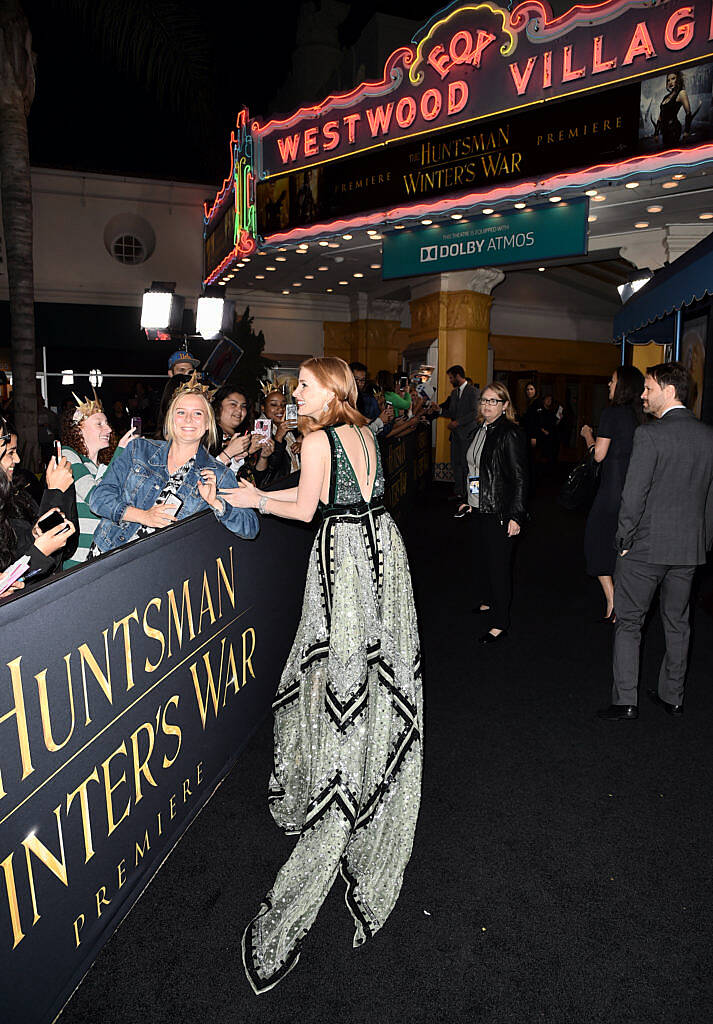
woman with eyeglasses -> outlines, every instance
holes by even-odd
[[[510,395],[507,388],[499,382],[492,382],[483,390],[480,400],[480,421],[467,446],[467,504],[459,506],[471,523],[475,584],[479,602],[473,610],[475,614],[486,616],[491,627],[479,637],[479,644],[486,645],[501,641],[509,630],[512,589],[511,571],[514,540],[519,534],[526,517],[525,503],[528,481],[526,436],[516,422]]]
[[[622,493],[633,445],[634,432],[644,419],[642,400],[644,377],[634,366],[620,366],[612,374],[608,387],[610,405],[602,411],[596,440],[591,427],[585,424],[580,432],[596,462],[602,463],[599,487],[587,519],[585,530],[584,546],[587,574],[598,577],[606,602],[605,616],[598,621],[615,623],[613,575],[616,561],[615,539]]]

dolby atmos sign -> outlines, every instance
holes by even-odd
[[[390,232],[383,237],[383,279],[389,279],[490,266],[537,261],[585,254],[587,250],[587,225],[588,203],[587,199],[577,199],[555,205],[541,206],[511,213],[482,216],[445,225],[436,225]]]

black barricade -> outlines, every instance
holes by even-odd
[[[235,538],[207,513],[108,555],[0,607],[0,1020],[5,1024],[48,1024],[57,1013],[164,859],[217,786],[267,712],[297,625],[312,531],[266,518],[257,541]],[[280,579],[280,602],[267,584],[268,576]]]
[[[432,436],[431,427],[424,425],[402,438],[391,440],[387,437],[380,442],[385,481],[385,504],[395,519],[401,522],[407,509],[414,504],[417,498],[429,485],[432,475]]]

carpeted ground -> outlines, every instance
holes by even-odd
[[[598,585],[584,575],[581,551],[583,517],[561,511],[547,492],[534,503],[534,519],[518,548],[512,635],[504,644],[482,649],[474,642],[483,625],[469,611],[478,598],[468,571],[467,521],[455,522],[442,495],[431,495],[413,516],[406,531],[423,632],[426,724],[423,802],[414,851],[398,905],[383,930],[360,950],[353,950],[351,921],[339,879],[305,944],[299,965],[274,991],[257,998],[249,987],[240,963],[239,938],[294,842],[280,835],[267,810],[266,788],[271,759],[271,725],[268,721],[102,954],[60,1018],[60,1024],[235,1024],[332,1024],[336,1022],[482,1022],[486,1024],[659,1024],[691,1024],[709,1020],[713,1003],[711,897],[711,743],[713,622],[697,608],[685,717],[672,720],[643,697],[644,686],[654,684],[663,644],[658,614],[652,615],[646,637],[640,720],[608,724],[595,719],[595,709],[609,703],[611,627],[594,622],[603,610]]]

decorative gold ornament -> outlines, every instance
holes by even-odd
[[[77,409],[73,412],[72,421],[78,423],[94,414],[104,412],[103,406],[97,396],[95,388],[93,386],[93,399],[86,399],[82,402],[74,392],[71,392],[77,404]]]
[[[201,394],[209,401],[218,390],[202,383],[198,371],[194,370],[188,381],[183,384],[176,390],[175,397],[186,394]]]

